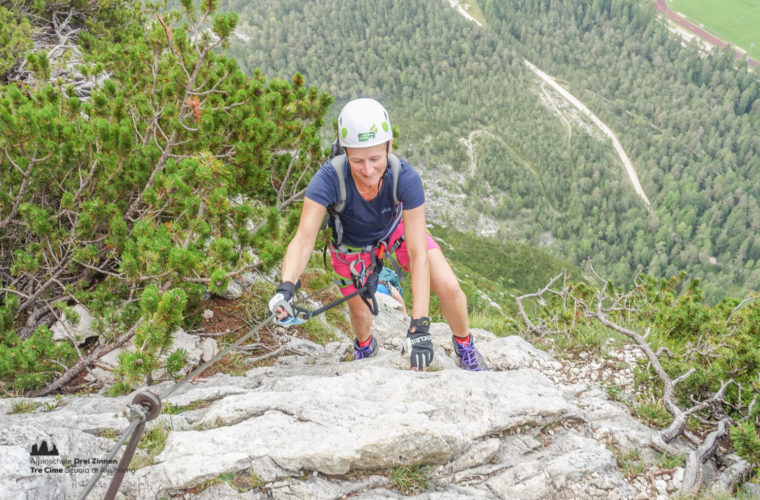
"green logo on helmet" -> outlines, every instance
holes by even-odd
[[[386,132],[390,131],[389,130],[389,126],[387,122],[383,121],[381,125],[382,129]]]
[[[358,141],[361,142],[366,142],[371,140],[375,138],[378,129],[374,123],[368,132],[366,132],[358,134]]]
[[[347,137],[348,133],[348,129],[345,127],[344,126],[341,130],[342,137],[345,139]]]

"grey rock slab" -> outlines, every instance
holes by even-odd
[[[382,469],[408,463],[443,463],[467,450],[472,442],[520,425],[543,425],[577,412],[576,408],[538,372],[528,370],[509,372],[472,373],[452,370],[423,373],[365,365],[362,369],[335,376],[292,375],[269,378],[252,392],[229,396],[212,404],[197,426],[203,430],[170,432],[164,451],[156,459],[157,463],[128,476],[122,490],[154,496],[164,491],[184,489],[222,473],[250,468],[256,458],[269,457],[281,468],[294,474],[309,470],[335,476],[357,469]],[[459,397],[450,398],[451,386],[456,386]]]
[[[93,319],[88,310],[77,303],[72,309],[79,317],[77,324],[73,325],[64,315],[63,319],[55,322],[51,327],[52,336],[55,341],[71,340],[80,346],[88,338],[99,335],[92,328]]]
[[[547,353],[536,348],[519,336],[509,336],[509,337],[486,339],[479,343],[476,336],[476,346],[481,353],[488,361],[491,370],[513,370],[523,368],[531,368],[540,369],[545,367],[558,368],[561,364]]]
[[[461,455],[441,469],[449,473],[457,472],[489,462],[497,453],[501,446],[501,440],[496,438],[491,438],[481,442],[476,443]]]
[[[649,446],[651,439],[652,429],[633,419],[626,407],[617,402],[608,400],[603,392],[597,388],[593,388],[578,395],[576,402],[588,417],[589,425],[593,432],[593,437],[602,442],[610,442],[625,452],[640,449],[641,459],[649,463],[656,463],[659,454]]]
[[[398,494],[387,489],[391,486],[387,477],[373,475],[361,480],[332,480],[315,473],[310,475],[305,480],[298,480],[291,478],[268,485],[266,491],[271,498],[282,500],[292,499],[297,500],[308,498],[318,499],[323,498],[361,498],[363,493],[382,491],[383,490],[393,494]]]
[[[157,499],[169,495],[187,495],[190,488],[206,487],[197,496],[205,499],[248,498],[400,498],[404,496],[391,485],[387,475],[394,466],[427,463],[434,465],[427,490],[410,498],[486,498],[634,498],[639,492],[625,482],[604,444],[612,440],[623,449],[645,447],[651,431],[631,418],[623,406],[608,400],[606,394],[589,381],[565,386],[561,377],[554,383],[544,373],[557,377],[559,363],[517,336],[498,338],[487,331],[472,329],[476,344],[493,370],[474,374],[457,368],[448,325],[435,323],[430,327],[436,355],[430,372],[410,372],[408,358],[399,355],[410,320],[392,299],[378,296],[381,312],[371,327],[380,347],[376,358],[348,362],[342,361],[353,339],[341,332],[340,340],[323,346],[296,337],[285,329],[276,330],[292,355],[281,357],[273,366],[252,368],[242,377],[220,374],[190,382],[173,392],[167,401],[185,412],[166,414],[147,424],[149,429],[160,425],[169,431],[165,446],[152,465],[127,473],[118,498]],[[75,498],[90,478],[89,473],[40,474],[29,471],[30,448],[44,440],[55,444],[64,458],[104,457],[116,441],[99,436],[105,430],[120,434],[129,424],[124,412],[134,395],[112,398],[98,396],[35,400],[45,403],[29,414],[9,415],[14,400],[0,400],[0,496],[19,498]],[[254,474],[263,484],[258,490],[237,492],[220,474]],[[210,347],[186,337],[194,360],[208,358]],[[111,475],[100,481],[89,498],[102,498]],[[159,396],[174,386],[171,381],[149,387]]]
[[[488,487],[501,498],[540,499],[560,497],[599,498],[607,498],[607,492],[617,492],[627,499],[638,493],[624,479],[616,467],[616,461],[613,454],[596,441],[572,432],[558,434],[551,444],[528,455],[508,469],[487,481]]]

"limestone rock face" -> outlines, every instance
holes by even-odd
[[[78,304],[73,307],[74,312],[79,316],[78,323],[74,325],[64,317],[64,319],[58,321],[52,325],[51,330],[54,340],[59,341],[67,339],[72,341],[77,345],[81,345],[86,340],[91,337],[99,335],[92,328],[93,319],[88,310]]]
[[[168,430],[166,444],[151,464],[127,473],[117,498],[143,499],[178,498],[228,499],[235,498],[399,498],[405,495],[392,483],[390,471],[401,466],[427,464],[427,484],[423,498],[494,498],[515,499],[587,498],[632,498],[657,494],[624,478],[610,448],[645,450],[650,430],[630,417],[624,406],[608,400],[605,393],[593,384],[566,385],[552,380],[561,364],[519,337],[498,338],[485,331],[473,330],[477,347],[490,363],[491,371],[474,373],[459,369],[451,349],[451,333],[443,323],[432,326],[436,349],[433,367],[429,372],[410,372],[408,358],[399,356],[409,318],[380,296],[382,310],[372,329],[381,347],[378,356],[366,360],[342,361],[350,340],[320,346],[282,333],[289,352],[270,367],[254,368],[241,377],[220,374],[188,384],[170,397],[172,409],[148,424],[149,430],[160,425]],[[0,400],[0,490],[4,498],[77,498],[97,466],[91,462],[105,457],[129,423],[124,411],[134,395],[117,398],[92,397],[38,398],[39,407],[31,413],[13,414],[14,400]],[[58,450],[58,456],[29,456],[33,446],[44,441]],[[112,474],[104,476],[88,498],[103,498]],[[148,389],[159,394],[171,384],[166,383]]]

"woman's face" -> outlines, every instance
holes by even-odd
[[[387,165],[387,157],[386,144],[380,144],[366,148],[346,148],[346,153],[354,180],[357,185],[365,188],[377,186],[385,172]]]

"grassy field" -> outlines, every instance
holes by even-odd
[[[748,51],[753,43],[752,54],[757,58],[760,53],[760,0],[669,0],[669,9],[684,15],[697,24],[701,23],[705,28],[732,45],[740,47]]]

